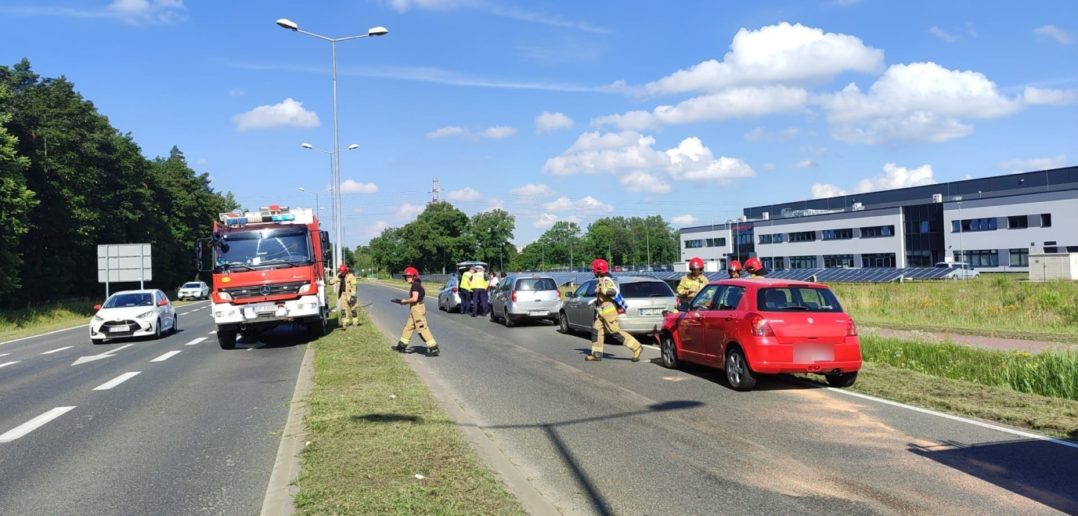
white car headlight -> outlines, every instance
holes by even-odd
[[[312,288],[312,284],[308,283],[307,283],[300,287],[300,288],[298,292],[300,294],[305,294],[311,292]]]
[[[95,322],[103,322],[105,319],[95,314],[92,319]]]
[[[155,311],[152,310],[148,311],[138,315],[137,318],[142,319],[146,319],[150,318],[154,316],[154,312]]]

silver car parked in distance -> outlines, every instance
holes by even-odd
[[[490,297],[490,318],[492,322],[502,321],[508,328],[521,321],[544,319],[555,321],[562,306],[561,294],[555,280],[549,276],[529,274],[513,274],[501,281]]]
[[[459,311],[461,303],[461,299],[458,291],[459,285],[459,281],[457,275],[450,275],[447,279],[445,283],[438,292],[438,309],[448,312]]]
[[[664,316],[663,311],[676,311],[676,296],[670,286],[664,281],[651,277],[624,276],[614,278],[622,295],[629,307],[624,314],[619,314],[619,325],[623,330],[633,334],[651,334],[661,328]],[[592,279],[583,283],[566,297],[559,319],[559,330],[564,333],[575,331],[591,332],[595,319],[594,309],[596,280]]]

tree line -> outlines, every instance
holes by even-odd
[[[130,133],[121,133],[65,77],[43,78],[33,72],[26,58],[13,66],[0,66],[0,271],[0,303],[11,307],[34,302],[76,296],[101,296],[104,287],[98,283],[96,246],[100,244],[145,243],[152,244],[153,278],[149,285],[168,290],[197,277],[191,251],[195,239],[206,234],[219,213],[240,208],[232,194],[214,191],[208,173],[197,174],[187,163],[183,153],[174,146],[168,156],[146,159]]]

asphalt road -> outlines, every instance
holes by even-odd
[[[425,357],[417,336],[406,359],[431,384],[444,386],[446,395],[469,416],[457,424],[478,426],[543,495],[565,513],[602,514],[833,514],[840,513],[1027,514],[1078,513],[1078,448],[1031,437],[966,420],[922,412],[826,388],[808,386],[788,378],[763,378],[754,392],[738,393],[724,385],[720,372],[694,367],[671,371],[659,365],[657,348],[646,349],[640,363],[630,363],[627,348],[608,344],[604,361],[590,364],[583,360],[591,345],[586,335],[562,335],[546,322],[508,329],[484,319],[439,312],[433,292],[427,303],[430,325],[442,351],[441,357]],[[402,292],[381,285],[361,284],[360,296],[375,302],[367,309],[375,324],[387,334],[387,346],[396,339],[406,315],[404,308],[386,302]]]
[[[116,341],[100,345],[90,344],[86,327],[0,344],[0,514],[25,515],[98,514],[256,514],[261,507],[305,347],[301,335],[288,328],[265,337],[266,342],[240,342],[236,351],[223,351],[217,345],[206,301],[179,307],[179,333],[160,339]],[[105,353],[112,355],[76,364],[77,359]]]

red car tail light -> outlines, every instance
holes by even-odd
[[[556,295],[558,300],[561,300],[562,298],[560,290],[556,290]]]
[[[856,325],[852,319],[849,319],[847,327],[847,336],[858,336],[858,333]]]
[[[516,301],[517,303],[517,295],[516,291],[513,291],[511,295],[511,301],[515,303]]]
[[[751,320],[750,323],[751,330],[753,335],[758,337],[775,336],[775,334],[767,319],[759,315],[754,315]]]
[[[451,290],[452,293],[456,293],[458,292],[458,288],[456,287],[452,287]]]

